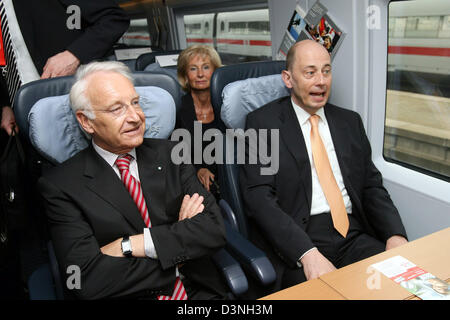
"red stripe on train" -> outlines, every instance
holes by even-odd
[[[261,40],[250,40],[250,45],[266,46],[270,46],[272,45],[271,41]]]
[[[225,44],[244,45],[246,42],[248,45],[263,46],[271,46],[271,41],[261,40],[252,40],[232,39],[217,39],[217,42],[221,44]],[[194,42],[199,43],[212,43],[213,41],[212,39],[204,38],[187,38],[187,42],[190,43]]]
[[[401,46],[389,46],[388,49],[388,53],[391,54],[397,54],[418,55],[435,56],[450,57],[450,48],[441,48],[423,47]]]
[[[397,54],[418,55],[435,56],[450,57],[450,48],[441,48],[423,47],[401,46],[388,46],[388,54]],[[253,40],[231,39],[218,39],[217,42],[221,44],[225,44],[242,45],[246,44],[254,46],[271,46],[271,41],[263,40]],[[213,43],[213,39],[203,38],[188,38],[186,42],[209,43]]]
[[[231,44],[244,45],[244,40],[234,39],[218,39],[217,42],[220,43],[225,44],[223,43],[227,44]]]
[[[186,41],[190,43],[192,42],[199,43],[213,43],[213,40],[212,39],[200,38],[187,38]]]

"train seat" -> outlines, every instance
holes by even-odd
[[[144,71],[146,67],[150,65],[151,64],[156,63],[156,57],[158,56],[171,55],[178,54],[183,50],[168,50],[166,51],[158,51],[147,53],[141,55],[136,59],[135,68],[136,71]]]
[[[264,88],[264,82],[257,78],[274,75],[279,75],[284,68],[286,62],[282,61],[267,61],[265,62],[251,62],[227,66],[216,69],[211,78],[211,100],[215,114],[219,114],[227,127],[231,129],[244,128],[246,116],[255,106],[250,99],[260,106],[275,99],[277,94],[284,95],[282,88],[275,89],[276,78],[266,77],[270,82],[266,83],[266,88]],[[229,204],[236,215],[237,224],[236,227],[244,236],[247,236],[247,230],[246,221],[239,190],[239,166],[235,164],[229,164],[224,161],[225,164],[219,167],[223,178],[221,189],[224,193],[224,198]],[[256,81],[260,84],[257,89],[250,87],[250,84]],[[245,93],[246,88],[253,91],[253,94]],[[229,152],[234,152],[234,150],[225,150],[224,157]],[[244,91],[238,89],[243,86]],[[231,94],[233,87],[235,91]],[[226,104],[224,107],[224,96]],[[226,142],[223,147],[226,148]],[[227,86],[227,90],[223,90]],[[274,94],[273,99],[271,94]]]
[[[161,67],[159,63],[157,62],[149,64],[146,68],[145,66],[144,72],[156,73],[160,73],[169,75],[171,77],[176,81],[178,81],[177,74],[177,67],[175,66]]]
[[[285,61],[268,61],[264,62],[252,62],[226,66],[216,69],[211,80],[211,99],[215,114],[220,114],[227,128],[233,129],[244,128],[247,113],[280,96],[290,94],[282,84],[280,74],[285,65]],[[224,142],[224,164],[219,166],[221,196],[229,204],[230,208],[235,215],[232,219],[232,227],[244,237],[248,238],[247,221],[241,197],[239,183],[239,166],[236,160],[236,143],[231,149]],[[267,285],[275,281],[275,270],[263,252],[258,249],[253,260],[248,262],[247,269],[260,283]],[[233,159],[232,163],[226,160]]]
[[[81,129],[71,108],[68,94],[63,95],[48,97],[38,100],[31,109],[28,115],[29,131],[30,140],[36,150],[51,162],[55,164],[63,162],[88,146],[90,139]],[[144,137],[149,138],[158,138],[167,139],[170,135],[175,125],[175,119],[176,109],[174,100],[171,94],[159,87],[151,86],[136,86],[136,90],[140,97],[140,104],[145,113],[146,123],[146,127]]]
[[[40,80],[26,84],[19,90],[15,103],[16,118],[21,130],[22,135],[38,156],[33,158],[34,166],[39,166],[40,170],[44,170],[65,160],[88,145],[88,139],[81,130],[68,103],[68,93],[74,80],[72,76],[51,79]],[[136,89],[145,98],[142,104],[146,117],[150,122],[145,135],[157,138],[168,138],[174,127],[176,110],[175,102],[177,91],[166,91],[153,85],[172,88],[174,80],[166,75],[139,72],[134,74]],[[248,283],[240,265],[226,250],[222,248],[213,258],[220,269],[231,291],[236,297],[247,291]],[[48,292],[48,290],[42,290],[42,287],[56,287],[56,296],[61,299],[65,297],[63,287],[51,241],[48,245],[50,265],[54,280],[53,284],[48,284],[48,272],[41,270],[33,277],[29,290],[33,298],[48,298],[48,295],[43,297],[39,292]]]

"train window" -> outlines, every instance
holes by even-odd
[[[247,22],[230,22],[229,25],[229,31],[236,34],[244,34],[248,33],[248,31]]]
[[[419,38],[425,38],[432,37],[436,38],[438,33],[440,18],[440,16],[424,16],[420,17],[409,17],[407,18],[405,34],[406,37]]]
[[[388,71],[387,81],[386,112],[383,155],[385,159],[447,180],[450,178],[450,84],[448,80],[450,76],[450,42],[439,35],[448,35],[450,27],[448,19],[450,12],[450,3],[446,0],[431,0],[429,1],[390,1],[389,8]],[[430,14],[423,16],[424,12],[436,11],[434,17]]]
[[[151,41],[147,19],[131,19],[129,28],[124,34],[118,42],[118,43],[126,45],[130,47],[136,47],[149,46],[151,45]]]
[[[221,57],[224,64],[230,64],[251,61],[271,60],[272,53],[271,46],[271,39],[269,17],[268,9],[259,9],[257,10],[252,10],[225,12],[217,12],[209,14],[184,15],[186,42],[189,45],[200,43],[214,45],[216,49]],[[193,32],[191,27],[192,23],[200,23],[204,23],[204,28]],[[208,22],[208,29],[205,25]]]
[[[202,30],[201,25],[201,23],[193,23],[191,24],[185,24],[185,27],[186,33],[195,34],[201,34]]]
[[[397,17],[389,20],[389,37],[399,38],[403,38],[405,36],[406,18]]]
[[[270,34],[270,26],[269,21],[252,21],[248,22],[248,28],[250,33],[257,33]]]
[[[440,29],[438,37],[441,38],[450,38],[450,15],[448,15],[443,17],[443,21],[441,31]]]

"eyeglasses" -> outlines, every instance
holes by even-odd
[[[109,114],[116,118],[120,117],[126,114],[127,111],[130,106],[134,109],[135,112],[141,112],[142,110],[139,103],[139,100],[135,100],[130,104],[116,104],[112,106],[108,109],[102,110],[92,110],[95,112],[101,112]]]

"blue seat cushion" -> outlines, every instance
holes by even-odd
[[[71,108],[69,99],[69,95],[65,95],[49,97],[41,99],[33,105],[28,116],[30,141],[38,152],[48,160],[55,164],[63,162],[85,148],[89,145],[90,137],[81,129]],[[150,86],[135,88],[140,96],[140,104],[144,112],[146,119],[146,128],[144,137],[149,138],[156,138],[167,139],[174,129],[176,116],[176,109],[174,100],[171,94],[165,90],[158,87]]]
[[[272,101],[281,97],[290,95],[289,90],[282,81],[281,74],[270,75],[232,82],[225,86],[222,92],[223,103],[221,109],[221,117],[223,121],[228,128],[245,128],[245,122],[247,114]]]
[[[166,74],[170,76],[176,81],[178,82],[177,73],[177,67],[175,66],[161,67],[158,62],[156,62],[148,65],[144,70],[144,71],[149,72],[153,72]]]

